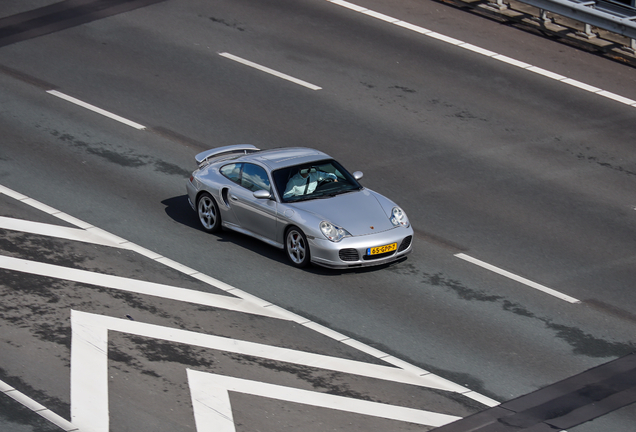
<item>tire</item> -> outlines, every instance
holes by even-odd
[[[209,193],[203,192],[199,197],[197,201],[197,213],[199,221],[204,231],[211,233],[219,231],[221,227],[221,219],[217,203]]]
[[[291,227],[286,231],[285,238],[285,250],[287,257],[293,266],[300,268],[306,267],[310,261],[310,252],[306,237],[300,229],[296,227]]]

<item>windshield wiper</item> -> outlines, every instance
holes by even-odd
[[[328,196],[333,197],[337,196],[338,195],[347,193],[359,190],[361,190],[357,188],[352,188],[354,189],[342,189],[338,190],[328,193]]]
[[[295,196],[287,198],[284,202],[290,203],[309,200],[316,198],[316,196],[312,196],[314,195],[310,196]]]

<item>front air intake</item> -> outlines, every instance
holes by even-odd
[[[357,250],[352,248],[347,248],[349,249],[341,249],[339,252],[339,256],[342,261],[357,261],[359,260],[359,256]]]

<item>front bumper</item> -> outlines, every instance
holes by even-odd
[[[380,233],[345,238],[339,242],[335,243],[325,239],[308,239],[310,248],[311,262],[317,265],[332,268],[350,268],[375,266],[389,263],[399,259],[412,252],[413,231],[411,227],[405,228],[399,227]],[[389,253],[371,256],[367,255],[367,249],[397,242],[397,249]]]

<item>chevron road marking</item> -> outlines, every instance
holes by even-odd
[[[374,357],[414,375],[418,377],[424,377],[439,388],[445,388],[490,407],[497,406],[499,402],[434,374],[374,348],[282,308],[223,282],[176,262],[96,227],[4,186],[0,184],[0,193],[24,203],[76,226],[104,237],[124,248],[133,251],[210,285],[223,290],[231,294],[255,305],[271,311],[280,318],[289,320],[313,330],[319,333]],[[74,273],[78,275],[83,273]]]
[[[235,432],[229,393],[231,391],[290,402],[337,410],[359,414],[418,424],[437,427],[445,425],[460,419],[459,417],[422,410],[315,392],[203,372],[188,369],[187,372],[196,424],[197,432]]]
[[[71,315],[72,340],[71,349],[71,422],[84,432],[109,432],[108,385],[108,332],[112,331],[245,355],[264,358],[275,361],[286,362],[389,381],[429,387],[433,383],[428,383],[425,378],[415,376],[401,369],[283,348],[128,320],[72,310]],[[206,432],[207,428],[199,429],[202,416],[208,420],[211,414],[201,406],[206,400],[208,405],[211,396],[202,394],[201,388],[202,382],[215,381],[222,384],[241,387],[237,391],[276,399],[287,400],[346,411],[435,426],[440,426],[459,419],[459,417],[385,404],[373,404],[358,400],[343,397],[337,398],[318,393],[301,391],[293,388],[270,385],[253,381],[246,382],[238,379],[203,376],[195,373],[195,380],[190,373],[190,382],[194,389],[192,398],[197,400],[195,408],[198,432]],[[226,415],[215,416],[214,427],[223,419],[228,420]],[[288,394],[288,399],[281,394]]]
[[[146,249],[0,185],[0,193],[13,198],[72,224],[79,228],[71,228],[0,217],[0,228],[98,244],[131,250],[235,296],[231,297],[38,262],[0,255],[0,268],[20,272],[73,281],[86,284],[165,298],[291,321],[372,356],[392,366],[384,366],[260,344],[76,311],[71,312],[72,339],[71,350],[71,423],[80,430],[88,432],[107,432],[109,428],[107,354],[108,334],[110,330],[147,337],[265,358],[378,379],[457,393],[491,407],[500,403],[325,327]],[[344,405],[342,400],[286,388],[284,392],[290,392],[307,403],[325,407],[338,406],[353,413],[375,412],[379,417],[394,418],[418,418],[417,422],[434,426],[454,421],[456,417],[388,405],[370,405],[355,400]],[[212,377],[226,388],[240,388],[247,393],[281,397],[281,387],[250,381],[253,390],[245,391],[246,383],[237,379]],[[198,396],[196,418],[209,417],[211,413],[202,408],[201,401],[208,397],[196,392],[201,381],[209,381],[210,376],[189,372],[190,382]]]

